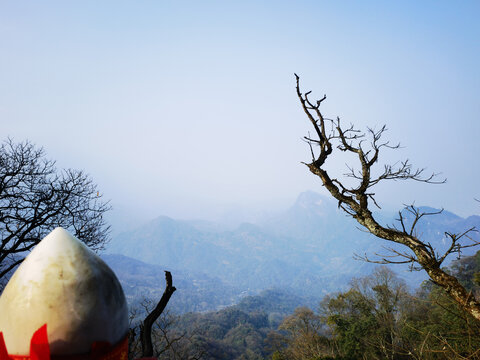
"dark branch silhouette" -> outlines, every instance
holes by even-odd
[[[172,295],[177,289],[172,285],[172,276],[169,271],[165,271],[166,287],[162,296],[160,300],[156,306],[146,317],[140,327],[140,334],[142,350],[142,357],[153,357],[152,332],[152,326],[162,313],[167,305]]]
[[[42,148],[37,148],[29,142],[16,143],[9,139],[0,145],[0,284],[4,283],[3,278],[20,264],[28,252],[45,236],[56,227],[60,226],[70,231],[78,238],[95,250],[101,249],[108,239],[110,227],[106,224],[103,214],[110,209],[110,205],[102,200],[102,196],[89,176],[82,171],[68,169],[61,171],[57,171],[54,161],[47,159]]]
[[[463,308],[480,321],[480,302],[460,284],[458,279],[444,271],[441,266],[448,255],[455,253],[460,254],[462,249],[478,245],[478,241],[469,236],[476,229],[472,228],[458,234],[444,233],[450,241],[450,246],[443,254],[439,254],[432,245],[421,240],[415,229],[422,217],[437,214],[424,212],[412,205],[407,206],[399,214],[399,226],[386,227],[379,224],[372,214],[369,201],[378,207],[372,187],[385,180],[412,180],[432,184],[445,183],[444,179],[437,180],[438,174],[425,175],[425,169],[414,169],[408,160],[391,165],[384,165],[379,175],[372,175],[372,170],[378,162],[380,152],[383,148],[398,149],[400,145],[381,140],[386,129],[385,125],[378,130],[370,129],[365,132],[355,129],[353,124],[344,129],[339,118],[334,120],[325,118],[319,109],[326,96],[313,102],[309,99],[310,91],[303,94],[300,89],[299,78],[295,73],[297,96],[307,117],[315,130],[316,139],[309,135],[303,139],[309,144],[312,159],[310,163],[304,163],[312,173],[320,178],[323,185],[338,202],[338,206],[351,216],[369,232],[378,237],[405,246],[409,252],[399,251],[390,247],[386,248],[389,254],[379,256],[379,260],[370,259],[366,256],[358,257],[371,262],[386,264],[410,263],[413,269],[424,269],[434,283],[441,287]],[[344,178],[353,178],[357,183],[353,186],[348,186],[343,179],[332,178],[325,168],[326,160],[333,156],[336,150],[355,155],[358,162],[358,170],[351,166]],[[409,227],[406,222],[406,214],[413,215],[413,221]]]

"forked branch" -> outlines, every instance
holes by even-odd
[[[304,112],[313,126],[317,138],[309,136],[304,138],[311,150],[312,161],[305,164],[313,174],[320,178],[323,185],[338,202],[338,206],[354,218],[369,232],[378,237],[408,247],[408,253],[389,247],[389,255],[380,255],[380,260],[373,260],[366,257],[358,257],[368,261],[380,263],[409,263],[425,270],[433,282],[444,288],[447,293],[467,311],[480,321],[480,303],[461,285],[457,279],[441,269],[441,265],[447,256],[453,253],[460,253],[462,249],[480,244],[468,235],[476,229],[469,229],[459,234],[445,233],[451,244],[443,254],[438,254],[432,245],[421,240],[415,230],[422,217],[437,214],[424,212],[412,205],[406,206],[403,212],[399,212],[399,226],[386,227],[379,224],[371,212],[369,201],[378,206],[371,188],[381,182],[388,180],[410,180],[433,184],[445,183],[444,179],[438,180],[438,174],[425,175],[425,168],[413,168],[408,159],[394,164],[385,164],[377,176],[372,175],[372,171],[378,163],[381,149],[399,149],[399,144],[392,145],[387,141],[383,141],[382,137],[386,130],[385,125],[378,130],[368,129],[364,133],[351,125],[344,129],[338,117],[334,120],[324,117],[320,108],[326,96],[315,102],[309,99],[310,91],[304,94],[300,91],[299,76],[295,74],[297,95]],[[358,161],[358,170],[349,165],[345,178],[352,178],[358,180],[355,185],[347,185],[343,179],[332,178],[325,168],[326,161],[335,154],[333,150],[354,154]],[[408,213],[412,218],[411,223],[407,224],[406,217]]]

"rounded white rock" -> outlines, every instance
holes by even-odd
[[[13,355],[29,355],[30,341],[34,332],[46,323],[51,354],[58,355],[82,354],[90,351],[92,343],[96,341],[106,341],[116,345],[128,332],[128,312],[124,293],[118,280],[113,272],[94,252],[64,229],[59,227],[54,230],[39,243],[18,268],[5,288],[0,298],[0,330],[3,334],[8,352]]]

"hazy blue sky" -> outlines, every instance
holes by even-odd
[[[404,148],[383,158],[391,161],[409,158],[417,165],[441,173],[449,180],[445,186],[428,186],[421,184],[392,183],[378,190],[379,201],[389,210],[411,202],[446,208],[461,215],[480,214],[480,205],[472,199],[480,196],[479,136],[480,90],[480,1],[377,1],[190,1],[0,1],[0,115],[2,138],[28,139],[45,148],[50,157],[57,160],[59,166],[86,169],[118,210],[152,217],[163,214],[181,218],[210,216],[238,203],[248,209],[287,206],[302,190],[322,191],[319,181],[299,162],[310,160],[309,151],[300,138],[311,130],[294,92],[294,71],[301,76],[304,88],[313,90],[316,96],[327,94],[324,111],[329,117],[340,116],[345,123],[352,122],[361,127],[388,125],[390,139],[401,142]],[[332,166],[343,170],[343,159]]]

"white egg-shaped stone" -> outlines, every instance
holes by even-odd
[[[85,245],[61,227],[54,230],[39,243],[18,268],[5,288],[0,298],[0,330],[3,334],[8,352],[12,355],[29,355],[30,341],[34,332],[46,323],[51,354],[58,355],[84,354],[90,351],[92,343],[96,341],[106,341],[116,345],[128,332],[128,313],[126,301],[121,285],[112,270],[93,252]]]

